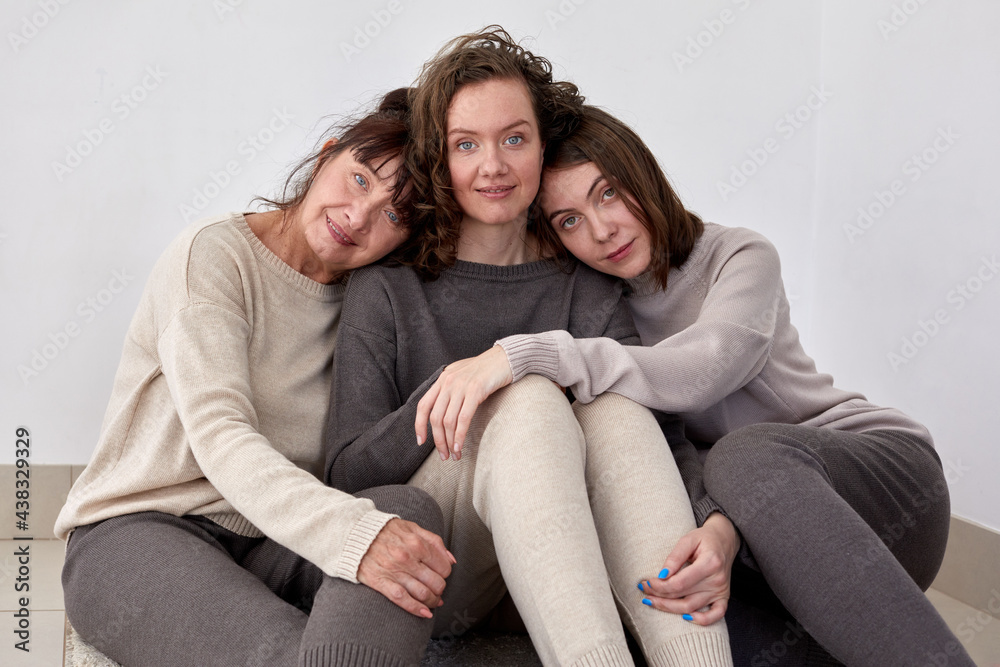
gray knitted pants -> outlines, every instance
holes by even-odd
[[[393,667],[419,664],[431,633],[433,621],[408,614],[369,587],[326,576],[316,566],[269,539],[241,537],[201,517],[176,517],[156,511],[121,516],[75,529],[69,540],[62,577],[67,615],[81,636],[109,657],[125,665],[187,666],[308,666],[345,665]],[[442,527],[441,511],[427,494],[412,487],[394,486],[370,489],[355,495],[372,499],[381,511],[398,515],[440,534]]]
[[[736,524],[745,543],[733,575],[733,596],[727,616],[735,664],[756,667],[775,665],[836,664],[811,640],[810,635],[840,662],[851,666],[926,665],[970,666],[974,664],[924,594],[938,572],[947,540],[950,511],[948,488],[939,458],[932,447],[918,438],[892,429],[853,434],[820,428],[777,424],[756,424],[730,433],[710,448],[704,470],[706,489]]]

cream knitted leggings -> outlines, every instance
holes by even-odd
[[[443,538],[458,562],[447,582],[445,605],[435,612],[435,636],[460,634],[485,616],[509,589],[544,665],[573,666],[633,665],[621,626],[623,620],[640,643],[650,665],[732,665],[724,621],[709,627],[694,626],[677,616],[643,606],[637,582],[656,576],[675,541],[695,527],[691,506],[670,451],[650,411],[616,394],[607,394],[586,405],[570,405],[563,393],[551,382],[538,376],[529,376],[495,393],[479,410],[468,435],[461,461],[442,461],[435,455],[430,456],[408,483],[428,491],[441,505],[445,519]]]

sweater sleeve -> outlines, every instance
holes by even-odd
[[[696,321],[686,328],[651,347],[624,346],[608,338],[575,339],[565,332],[551,331],[539,334],[511,336],[497,342],[507,351],[515,380],[528,373],[541,374],[572,390],[579,400],[586,402],[607,391],[621,394],[649,407],[667,412],[699,412],[716,403],[749,382],[764,367],[774,334],[778,304],[783,293],[780,276],[780,263],[775,248],[761,236],[755,235],[742,243],[722,262],[711,283],[704,286],[707,293]]]
[[[421,446],[417,445],[414,425],[417,403],[440,374],[441,367],[408,395],[402,395],[396,381],[397,337],[391,300],[385,286],[374,271],[362,270],[353,274],[348,285],[334,356],[333,388],[327,433],[326,476],[330,486],[352,493],[374,486],[406,482],[434,449],[432,436]]]
[[[278,452],[258,430],[258,419],[250,389],[251,361],[249,357],[250,324],[239,308],[227,303],[224,293],[215,304],[199,298],[176,313],[162,331],[157,344],[163,372],[195,460],[206,478],[243,517],[267,535],[320,567],[326,574],[356,583],[357,568],[371,543],[392,515],[377,511],[370,500],[358,499],[329,487]]]

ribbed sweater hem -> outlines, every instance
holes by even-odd
[[[381,650],[370,647],[348,643],[338,643],[314,647],[301,654],[299,662],[300,667],[326,667],[335,665],[339,667],[405,667],[409,664],[415,665],[418,663],[408,663],[400,657],[390,655]]]
[[[351,531],[346,540],[334,575],[357,584],[357,571],[362,559],[377,535],[388,521],[399,516],[374,510],[363,515]]]
[[[676,637],[655,649],[650,657],[650,664],[656,667],[732,667],[733,663],[731,651],[728,639],[725,634],[714,632],[704,632],[683,635]]]
[[[237,513],[210,513],[203,516],[223,528],[243,537],[256,538],[264,537],[266,535],[256,527],[245,517]]]
[[[511,367],[513,381],[517,381],[524,377],[529,371],[552,380],[556,379],[559,367],[559,356],[558,343],[542,335],[512,335],[504,338],[496,342],[505,352]]]
[[[571,663],[571,667],[627,667],[635,665],[627,648],[628,647],[612,645],[598,648],[577,660]]]

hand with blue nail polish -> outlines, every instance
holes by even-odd
[[[728,605],[731,569],[740,545],[738,533],[728,518],[717,512],[710,515],[703,526],[690,532],[679,540],[656,577],[645,581],[640,587],[649,602],[647,606],[681,615],[684,620],[706,626],[723,618]]]

